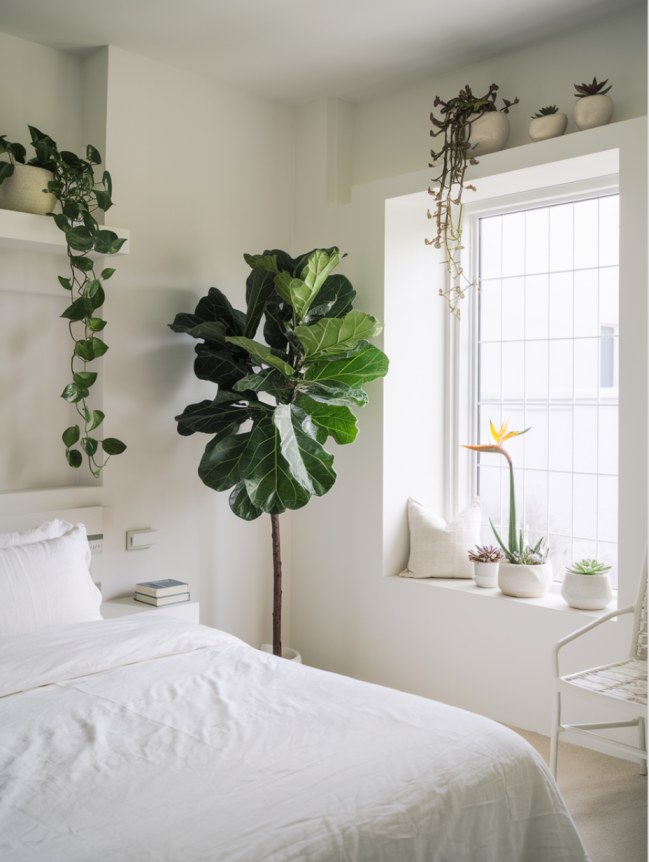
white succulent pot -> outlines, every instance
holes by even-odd
[[[562,586],[561,593],[565,601],[573,608],[588,610],[597,610],[606,608],[613,598],[613,593],[608,573],[588,575],[566,572]]]
[[[566,131],[568,119],[566,113],[556,113],[538,117],[532,118],[528,129],[528,136],[533,141],[540,141],[563,135]]]
[[[302,661],[300,653],[294,649],[287,647],[282,647],[282,658],[298,663],[302,663]],[[268,653],[273,653],[272,644],[261,644],[261,650]]]
[[[539,598],[546,595],[552,583],[552,564],[548,562],[536,565],[515,564],[504,562],[499,564],[498,585],[501,591],[506,595],[519,598]]]
[[[584,130],[608,124],[612,116],[613,110],[613,101],[608,95],[602,94],[593,95],[577,98],[574,108],[574,119],[578,129]]]
[[[53,211],[56,203],[56,198],[48,192],[43,191],[53,178],[53,173],[43,168],[29,165],[15,164],[14,173],[0,185],[0,208],[5,209],[43,215]]]
[[[499,563],[495,562],[476,562],[474,564],[474,580],[477,586],[483,588],[496,588],[498,585],[498,577]]]
[[[510,129],[508,117],[503,112],[497,111],[490,111],[478,117],[470,123],[469,148],[468,153],[469,157],[484,155],[504,149],[508,139]]]

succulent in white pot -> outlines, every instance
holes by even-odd
[[[594,559],[583,559],[568,566],[565,573],[561,592],[564,599],[572,608],[587,610],[598,610],[606,608],[613,596],[609,573],[612,566]]]
[[[469,560],[474,563],[474,578],[476,586],[484,588],[494,588],[498,586],[498,572],[500,562],[505,558],[502,550],[498,547],[490,545],[477,545],[472,549],[468,553]]]
[[[556,105],[551,105],[540,108],[536,113],[532,115],[528,130],[528,135],[532,141],[539,141],[563,135],[566,131],[568,119],[565,113],[560,112]]]
[[[591,83],[574,84],[577,101],[574,108],[574,118],[578,129],[584,130],[608,124],[612,116],[614,106],[611,97],[607,95],[613,85],[606,86],[608,79],[599,83],[595,77]]]

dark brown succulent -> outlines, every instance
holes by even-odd
[[[574,84],[576,97],[581,98],[593,95],[604,95],[610,91],[612,87],[612,84],[605,89],[603,89],[608,82],[608,78],[599,83],[594,76],[592,83]]]

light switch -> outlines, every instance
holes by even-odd
[[[146,529],[130,530],[126,532],[126,550],[138,550],[148,548],[157,543],[158,532],[147,527]]]

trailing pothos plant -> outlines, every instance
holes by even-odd
[[[362,386],[386,374],[389,361],[382,351],[368,342],[380,333],[383,325],[371,315],[352,309],[355,291],[345,275],[332,274],[340,259],[338,248],[318,249],[294,258],[279,249],[244,257],[251,270],[246,283],[246,311],[235,310],[222,292],[212,286],[192,313],[179,313],[170,328],[198,339],[194,369],[198,378],[218,384],[215,398],[188,405],[176,419],[181,436],[201,432],[211,435],[197,470],[204,484],[218,491],[230,490],[229,506],[240,519],[252,520],[267,512],[271,518],[273,561],[273,653],[281,656],[281,559],[279,515],[287,509],[300,509],[313,497],[326,494],[336,481],[332,454],[324,448],[329,437],[339,444],[351,444],[357,436],[357,419],[351,408],[364,406],[369,399]],[[260,325],[265,343],[254,339]]]
[[[121,453],[127,448],[122,441],[113,437],[99,439],[96,432],[106,416],[101,410],[92,408],[89,402],[90,391],[97,379],[97,372],[88,369],[88,364],[107,353],[108,346],[100,335],[107,321],[98,315],[105,299],[104,284],[116,270],[110,267],[97,271],[95,255],[111,255],[118,252],[126,240],[98,223],[94,214],[97,210],[105,212],[112,206],[112,181],[109,172],[104,170],[98,179],[95,175],[95,167],[101,164],[101,155],[93,145],[87,145],[85,159],[69,151],[60,150],[52,138],[33,126],[28,126],[35,156],[26,162],[26,148],[21,144],[7,141],[6,136],[0,136],[0,154],[8,155],[8,161],[0,162],[0,184],[14,173],[14,162],[46,168],[52,172],[53,177],[44,191],[49,191],[60,204],[60,212],[49,213],[65,238],[70,273],[58,277],[60,285],[70,294],[70,303],[61,315],[68,323],[73,346],[71,361],[71,379],[60,396],[76,408],[80,420],[65,429],[62,435],[66,458],[71,467],[81,467],[85,456],[92,475],[98,478],[110,457]]]

